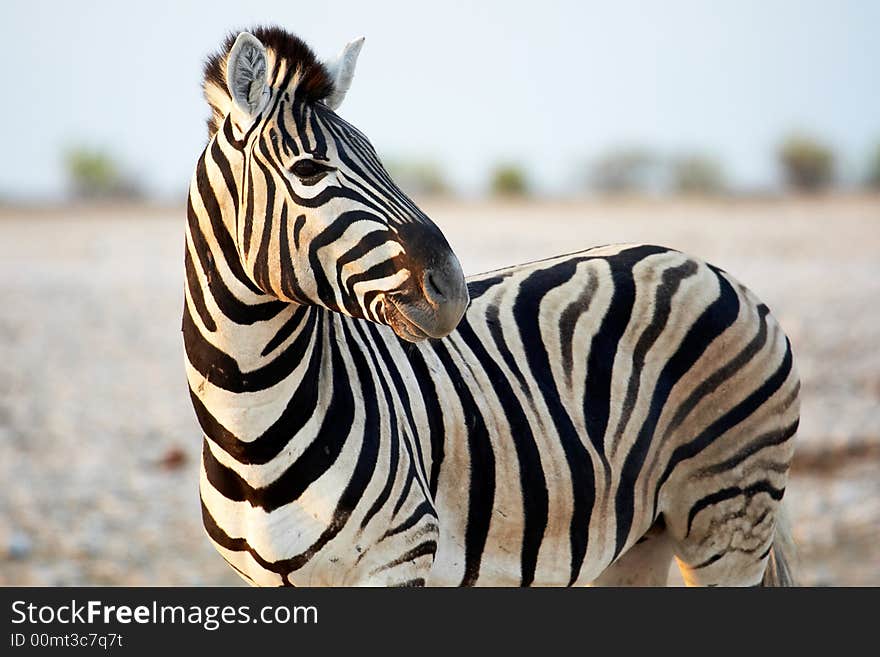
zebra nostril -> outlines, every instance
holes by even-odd
[[[446,300],[446,294],[442,285],[436,280],[439,278],[433,270],[426,270],[423,276],[423,288],[428,300],[435,304]]]

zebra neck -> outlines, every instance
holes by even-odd
[[[189,195],[186,260],[186,299],[183,317],[183,333],[192,403],[209,443],[209,453],[228,464],[276,464],[280,467],[306,457],[300,448],[311,444],[322,451],[311,456],[321,463],[340,451],[344,442],[357,432],[360,441],[405,442],[402,446],[419,465],[420,479],[425,480],[425,464],[434,450],[417,428],[424,423],[423,382],[418,382],[409,359],[414,346],[402,343],[391,329],[315,306],[296,305],[263,293],[245,273],[233,239],[240,202],[228,181],[234,179],[229,144],[213,139],[198,164]]]
[[[414,464],[419,484],[427,488],[432,447],[416,428],[423,404],[400,343],[389,329],[313,306],[292,306],[261,328],[274,328],[258,339],[256,330],[220,336],[223,349],[187,338],[191,397],[200,423],[208,440],[204,454],[206,471],[216,487],[230,477],[217,474],[230,468],[247,476],[252,486],[269,485],[284,471],[291,485],[313,480],[342,457],[345,446],[359,446],[360,456],[389,452]],[[241,370],[236,354],[245,359],[272,342],[276,344],[257,369]]]
[[[206,437],[247,461],[266,457],[268,443],[281,441],[280,428],[274,426],[279,416],[289,419],[296,406],[316,408],[322,402],[319,392],[328,327],[322,310],[282,301],[263,292],[246,273],[234,240],[236,219],[241,202],[231,181],[240,169],[235,149],[215,135],[199,160],[190,188],[187,211],[186,252],[186,294],[182,325],[191,397]],[[256,440],[266,433],[272,440]]]

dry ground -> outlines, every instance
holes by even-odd
[[[198,510],[197,463],[200,441],[185,389],[179,328],[182,303],[183,210],[95,208],[45,211],[0,210],[0,479],[0,584],[234,584],[239,582],[203,537]],[[809,584],[880,584],[880,220],[880,198],[809,201],[476,204],[426,203],[425,209],[445,231],[468,273],[607,243],[633,241],[663,244],[699,255],[739,277],[771,306],[792,340],[803,383],[803,408],[799,450],[787,496],[800,552],[802,580]]]

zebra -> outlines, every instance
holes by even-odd
[[[799,416],[799,386],[790,343],[766,305],[725,271],[679,251],[647,244],[608,245],[468,277],[439,228],[394,184],[365,136],[336,113],[351,84],[363,38],[349,43],[333,61],[322,63],[302,40],[279,27],[259,27],[231,35],[205,63],[203,90],[211,110],[206,147],[196,165],[188,195],[182,330],[190,398],[204,437],[199,482],[204,528],[217,551],[252,585],[472,586],[662,585],[675,559],[688,585],[791,585],[791,543],[782,504]]]

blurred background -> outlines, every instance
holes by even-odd
[[[196,489],[201,436],[188,401],[179,328],[182,304],[184,206],[188,181],[206,138],[207,107],[201,97],[201,65],[229,31],[274,22],[298,33],[324,58],[358,35],[367,36],[355,80],[340,114],[368,134],[394,177],[444,230],[468,274],[614,241],[654,242],[691,252],[735,274],[770,306],[791,338],[803,382],[802,429],[788,493],[803,583],[818,585],[880,585],[880,82],[880,3],[865,1],[612,2],[298,2],[56,2],[7,0],[0,7],[7,55],[0,59],[5,156],[0,159],[0,479],[0,585],[116,584],[141,585],[238,584],[238,579],[203,537]]]

